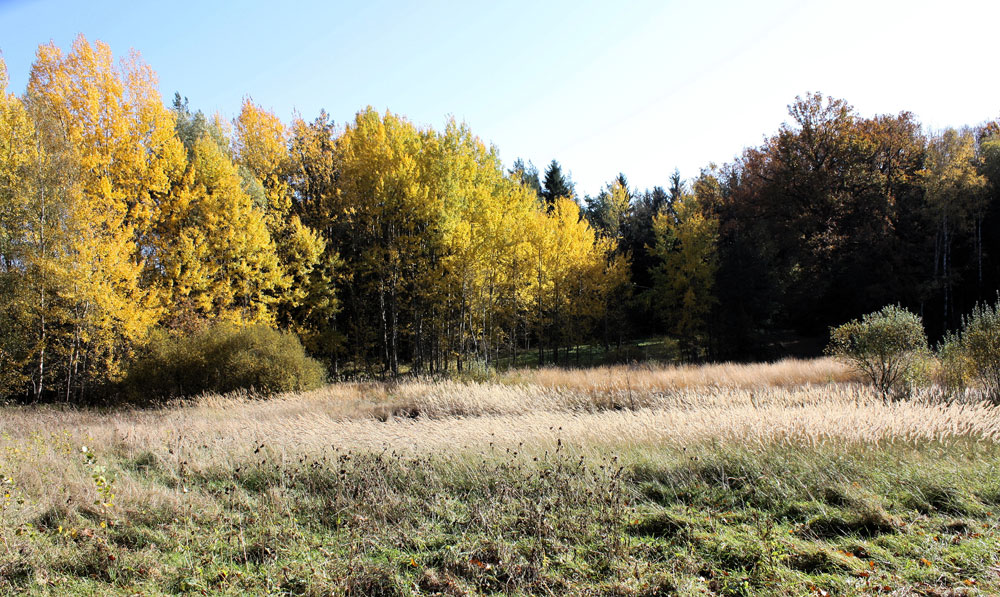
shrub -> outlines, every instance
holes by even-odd
[[[1000,401],[1000,296],[997,303],[993,305],[977,305],[969,316],[963,319],[962,329],[945,337],[939,349],[942,360],[945,364],[946,378],[951,386],[962,387],[971,382],[979,383],[995,403]]]
[[[955,333],[947,333],[937,348],[938,357],[941,364],[939,375],[939,383],[952,390],[963,390],[970,385],[974,376],[972,365],[962,349],[959,334]]]
[[[172,336],[160,331],[152,336],[142,356],[130,366],[126,382],[128,393],[134,397],[149,398],[188,396],[206,392],[223,393],[241,389],[252,389],[266,393],[307,390],[317,387],[325,381],[325,371],[319,362],[307,356],[302,345],[293,334],[261,326],[238,327],[230,324],[217,324],[188,335]]]
[[[845,361],[867,377],[886,399],[907,380],[916,377],[918,367],[923,363],[928,352],[926,337],[921,319],[916,315],[898,306],[888,306],[878,311],[831,329],[831,338],[827,353]]]

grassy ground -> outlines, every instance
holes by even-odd
[[[485,384],[413,383],[388,386],[337,386],[315,393],[266,401],[216,396],[154,410],[103,412],[35,408],[4,408],[0,420],[0,594],[32,594],[527,595],[984,595],[1000,594],[1000,415],[994,407],[969,401],[944,403],[931,393],[903,403],[884,405],[828,360],[740,368],[639,370],[600,369],[568,377],[558,371],[526,372]]]

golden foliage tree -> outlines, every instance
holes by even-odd
[[[273,304],[285,283],[274,244],[266,227],[264,214],[244,191],[236,167],[208,135],[203,135],[194,144],[191,160],[182,179],[162,205],[156,231],[156,262],[151,274],[161,294],[171,327],[182,326],[192,319],[218,319],[235,323],[274,323]]]
[[[262,108],[246,98],[234,123],[233,153],[237,162],[263,189],[267,225],[276,247],[284,276],[275,306],[278,324],[295,330],[312,350],[332,351],[329,335],[324,333],[339,308],[333,283],[340,262],[336,252],[327,252],[327,241],[320,232],[302,223],[300,215],[293,210],[292,172],[296,165],[290,152],[291,136],[289,131],[276,115]]]
[[[559,348],[562,343],[582,340],[585,330],[601,317],[606,304],[607,294],[622,285],[626,270],[626,260],[613,254],[614,242],[606,238],[600,238],[581,216],[579,206],[571,197],[561,197],[554,201],[551,212],[537,212],[530,226],[531,250],[533,257],[533,270],[531,278],[532,313],[538,339],[539,361],[544,361],[542,340],[547,340],[553,350],[553,360],[559,362]]]
[[[61,329],[61,338],[46,337],[59,354],[58,374],[68,400],[74,390],[81,392],[88,380],[113,379],[120,375],[122,363],[158,318],[158,309],[141,280],[151,227],[159,205],[183,170],[184,150],[174,132],[173,119],[157,92],[155,74],[134,53],[116,66],[109,48],[100,42],[92,46],[80,35],[67,55],[51,44],[39,47],[29,80],[27,100],[42,149],[62,172],[43,182],[50,192],[57,193],[63,219],[57,227],[65,232],[64,245],[51,248],[45,266],[63,308],[52,313],[52,329]],[[46,374],[40,369],[38,387]]]
[[[926,204],[932,220],[936,223],[934,282],[943,292],[943,319],[945,323],[954,322],[954,301],[952,295],[957,276],[953,270],[952,253],[956,235],[974,233],[977,247],[981,252],[981,226],[987,207],[987,179],[979,172],[975,138],[973,132],[947,129],[940,135],[933,137],[928,144],[924,168],[917,173],[925,192]]]
[[[240,113],[234,122],[233,152],[235,161],[243,167],[247,168],[263,187],[266,200],[266,211],[272,230],[280,228],[284,226],[291,207],[291,199],[287,176],[290,165],[288,146],[288,131],[277,116],[253,103],[250,98],[245,98]]]
[[[539,341],[557,332],[556,358],[561,341],[581,338],[603,310],[604,282],[624,275],[621,258],[609,260],[613,243],[597,239],[572,199],[558,198],[550,215],[538,203],[532,190],[505,174],[494,149],[488,148],[464,126],[451,121],[442,132],[418,129],[391,113],[381,115],[371,109],[361,112],[337,142],[338,193],[330,198],[327,208],[350,234],[338,242],[352,283],[348,284],[349,333],[356,355],[377,354],[386,371],[396,372],[400,353],[407,353],[415,367],[439,370],[475,359],[489,366],[504,348],[515,354],[519,329],[524,340],[531,328]]]
[[[354,232],[341,251],[352,276],[354,318],[350,329],[360,343],[358,347],[377,345],[384,367],[392,373],[398,372],[404,304],[411,298],[412,281],[422,277],[421,270],[427,266],[427,260],[419,258],[421,249],[434,243],[432,221],[434,212],[429,190],[421,179],[420,158],[423,136],[412,124],[390,113],[382,116],[370,108],[359,113],[338,140],[338,150],[344,223]],[[367,325],[374,319],[375,326]]]
[[[704,213],[702,201],[698,194],[682,193],[669,207],[654,217],[655,246],[649,249],[659,262],[652,272],[654,285],[648,295],[651,303],[672,332],[678,336],[690,356],[696,356],[698,336],[704,332],[708,316],[715,301],[712,290],[718,265],[717,254],[718,221]]]
[[[39,247],[32,244],[32,230],[38,230],[36,216],[31,203],[41,159],[35,140],[35,128],[23,103],[15,96],[7,92],[8,79],[5,62],[0,58],[0,327],[3,331],[0,335],[0,396],[26,391],[30,377],[26,373],[28,363],[37,358],[38,345],[34,337],[37,327],[32,320],[37,318],[38,297],[33,287],[32,265],[37,261]]]

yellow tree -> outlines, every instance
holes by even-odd
[[[188,320],[218,319],[239,323],[274,323],[272,306],[285,283],[274,245],[265,224],[265,217],[244,191],[236,168],[211,137],[204,135],[194,142],[191,160],[182,180],[163,203],[156,231],[156,261],[150,275],[154,279],[167,312],[167,322],[170,327],[183,327]]]
[[[271,237],[275,241],[284,277],[276,308],[278,323],[297,332],[311,349],[320,349],[317,340],[330,324],[329,318],[336,312],[337,302],[332,283],[339,260],[335,252],[327,252],[327,242],[319,232],[302,223],[299,214],[293,212],[293,194],[290,182],[295,165],[289,151],[290,139],[289,131],[276,115],[256,105],[246,97],[239,115],[234,122],[233,150],[236,161],[264,190],[266,220]]]
[[[0,272],[13,272],[22,258],[20,247],[26,232],[29,193],[26,183],[30,170],[37,160],[37,149],[34,142],[35,133],[33,124],[22,102],[14,95],[7,92],[8,79],[5,61],[0,57]]]
[[[425,137],[410,123],[388,112],[383,116],[369,107],[357,115],[338,140],[337,148],[341,177],[340,186],[344,223],[353,233],[339,248],[352,277],[347,298],[351,311],[351,330],[359,358],[367,358],[369,349],[376,346],[385,371],[395,374],[398,370],[406,304],[412,299],[413,283],[429,265],[426,250],[435,227],[431,225],[437,215],[427,187],[422,183],[420,154]]]
[[[36,143],[34,126],[22,102],[15,96],[7,92],[8,79],[5,62],[0,57],[0,397],[26,391],[30,380],[29,363],[37,359],[39,347],[35,336],[39,329],[37,321],[33,321],[38,315],[39,297],[34,288],[38,281],[30,265],[37,258],[40,247],[31,245],[32,231],[38,229],[31,200],[40,164],[40,157]]]
[[[588,217],[592,222],[604,235],[617,241],[622,237],[631,207],[632,196],[627,186],[627,182],[623,174],[619,174],[595,199],[588,199]]]
[[[943,295],[943,313],[945,325],[954,322],[952,290],[957,274],[953,271],[951,255],[956,234],[975,234],[977,249],[980,244],[981,224],[988,204],[987,179],[979,173],[973,132],[948,129],[941,134],[931,139],[928,145],[924,168],[917,173],[925,192],[926,201],[931,218],[936,226],[935,262],[934,267],[935,281]]]
[[[80,189],[76,163],[69,151],[47,152],[41,141],[52,136],[52,121],[33,121],[27,108],[20,100],[6,93],[6,76],[0,76],[0,204],[0,254],[2,305],[2,359],[4,363],[4,384],[9,391],[27,381],[29,395],[38,400],[57,391],[56,378],[67,373],[74,329],[70,324],[73,304],[68,301],[66,289],[74,284],[68,250],[76,227],[74,216]]]
[[[499,167],[490,167],[487,172],[490,176],[489,185],[479,195],[481,202],[470,211],[470,219],[476,227],[482,240],[477,245],[479,272],[477,276],[477,292],[478,304],[476,312],[480,313],[483,356],[490,365],[489,350],[499,351],[502,343],[507,342],[513,347],[519,321],[527,309],[527,297],[531,282],[529,240],[523,233],[523,226],[539,209],[535,191],[504,177]]]
[[[697,356],[697,340],[707,324],[707,318],[715,301],[712,290],[718,265],[717,254],[718,221],[705,215],[698,195],[683,193],[666,209],[655,216],[653,223],[655,246],[650,248],[651,253],[659,262],[652,271],[653,287],[647,295],[659,316],[680,339],[689,356]]]
[[[433,165],[426,169],[435,175],[431,193],[438,199],[442,225],[442,258],[430,281],[438,280],[438,290],[430,296],[449,305],[450,316],[458,325],[454,350],[459,354],[475,355],[488,367],[502,346],[512,339],[519,312],[525,303],[523,295],[527,286],[527,242],[520,228],[532,215],[537,206],[535,195],[526,191],[516,182],[507,178],[494,148],[488,148],[464,126],[451,121],[442,134],[436,136],[425,153],[430,155]]]
[[[536,261],[531,231],[541,210],[536,189],[515,178],[507,178],[499,191],[496,203],[507,208],[503,210],[501,222],[506,258],[503,263],[500,313],[507,326],[510,342],[512,363],[517,359],[519,333],[526,343],[531,326],[531,319],[536,310],[531,308],[532,287],[535,279],[533,265]]]
[[[59,252],[58,268],[65,283],[57,291],[66,308],[61,315],[63,361],[60,365],[67,400],[74,389],[82,394],[85,382],[116,378],[133,345],[142,339],[159,314],[141,279],[150,231],[159,203],[183,170],[184,149],[174,133],[173,116],[164,106],[156,88],[155,74],[133,53],[116,66],[109,47],[100,42],[92,46],[80,35],[67,55],[51,44],[39,47],[30,77],[26,98],[45,153],[65,168],[72,166],[72,183],[59,197],[68,219],[61,224],[67,235],[67,244]]]
[[[614,242],[598,237],[585,219],[581,218],[579,206],[571,197],[557,198],[550,213],[536,212],[530,227],[533,260],[533,269],[531,293],[533,300],[532,311],[539,343],[539,361],[544,361],[543,342],[547,341],[553,348],[553,361],[559,362],[559,346],[564,342],[583,340],[592,323],[603,315],[608,293],[613,291],[622,284],[626,263],[623,257],[613,255]]]
[[[263,187],[266,200],[266,211],[272,230],[283,228],[287,223],[287,217],[291,209],[291,197],[287,174],[290,167],[290,158],[288,150],[288,130],[276,115],[254,104],[250,98],[245,98],[239,115],[234,121],[233,149],[235,161],[250,172]]]

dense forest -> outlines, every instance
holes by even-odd
[[[394,375],[404,371],[436,373],[512,362],[529,353],[540,363],[574,364],[572,347],[590,343],[610,350],[656,334],[674,338],[685,360],[780,357],[783,338],[821,338],[831,326],[888,304],[900,304],[921,314],[932,339],[955,327],[976,302],[994,298],[1000,283],[1000,239],[996,234],[1000,184],[1000,122],[930,133],[909,113],[864,117],[842,100],[806,93],[789,106],[790,120],[764,142],[721,166],[708,165],[690,182],[675,173],[663,187],[640,191],[620,173],[597,196],[577,197],[572,182],[555,159],[542,171],[520,159],[506,169],[495,150],[454,120],[438,131],[368,107],[339,127],[325,114],[286,123],[248,98],[232,121],[195,110],[178,94],[168,106],[157,90],[156,74],[134,54],[116,62],[108,46],[79,37],[69,53],[49,44],[39,47],[26,90],[20,96],[8,90],[6,68],[0,61],[0,397],[77,400],[120,381],[154,336],[182,337],[217,323],[265,326],[291,333],[334,374]]]

